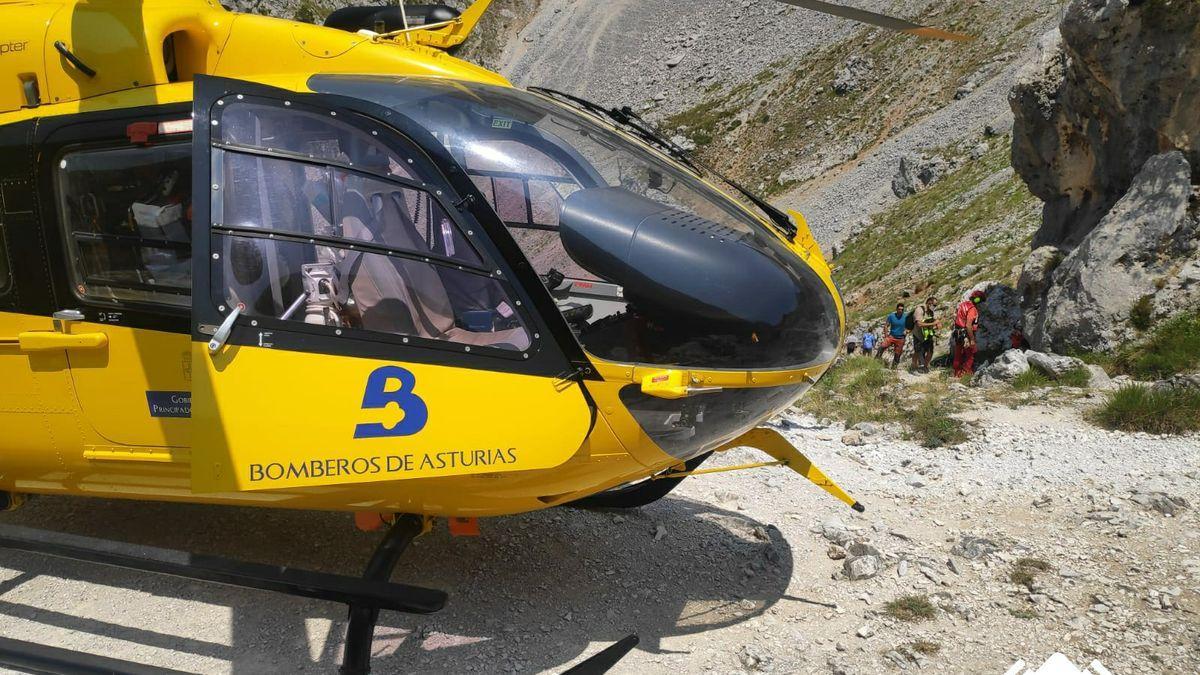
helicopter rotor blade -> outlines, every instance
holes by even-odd
[[[777,0],[783,3],[828,14],[896,31],[907,33],[921,37],[962,42],[973,40],[973,36],[957,33],[934,27],[926,26],[886,15],[818,0]]]

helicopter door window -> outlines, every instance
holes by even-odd
[[[224,138],[212,152],[212,212],[215,296],[228,305],[243,304],[246,315],[334,328],[339,335],[353,336],[358,330],[460,345],[523,351],[531,345],[530,334],[505,286],[494,275],[495,268],[470,240],[478,234],[462,228],[455,210],[447,206],[432,177],[419,177],[416,169],[358,126],[329,121],[295,106],[284,112],[267,105],[239,102],[226,106],[218,122]],[[283,129],[293,113],[301,121],[293,128]]]
[[[191,279],[190,210],[191,177],[191,149],[188,143],[149,146],[79,150],[63,154],[55,171],[60,221],[64,227],[74,289],[79,298],[111,302],[143,302],[185,307],[190,305]]]

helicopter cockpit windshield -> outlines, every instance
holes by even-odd
[[[382,76],[316,75],[308,83],[313,91],[359,98],[397,110],[428,129],[467,172],[541,276],[588,353],[611,361],[694,367],[756,369],[797,368],[828,361],[835,351],[839,327],[836,299],[819,276],[764,224],[736,203],[647,145],[549,98],[516,89],[442,79]]]

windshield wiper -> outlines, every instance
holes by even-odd
[[[686,150],[662,135],[647,121],[627,106],[610,108],[564,92],[542,87],[528,87],[529,90],[559,100],[568,102],[588,112],[613,121],[645,142],[658,148],[687,167],[700,178],[707,173],[719,179],[735,189],[764,213],[789,240],[795,237],[797,229],[789,216],[740,184],[719,172],[710,165],[694,157]]]

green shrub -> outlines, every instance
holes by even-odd
[[[908,418],[908,425],[914,438],[928,448],[956,445],[969,439],[963,423],[950,415],[949,407],[942,399],[926,398]]]
[[[1153,298],[1151,295],[1145,295],[1138,299],[1130,310],[1129,320],[1131,325],[1138,330],[1144,331],[1150,328],[1152,324]]]
[[[1118,372],[1131,375],[1140,379],[1162,379],[1178,373],[1188,372],[1200,366],[1200,314],[1177,316],[1158,325],[1145,341],[1121,351],[1114,360],[1114,366]]]
[[[1200,391],[1181,389],[1158,391],[1139,385],[1127,385],[1109,394],[1102,406],[1094,412],[1094,419],[1101,425],[1111,429],[1126,431],[1141,431],[1156,434],[1176,434],[1200,430]]]

